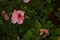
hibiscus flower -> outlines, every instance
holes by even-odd
[[[23,0],[24,3],[28,3],[30,0]]]
[[[18,11],[14,10],[14,12],[12,14],[11,20],[13,24],[18,23],[18,24],[22,24],[24,19],[24,16],[25,12],[20,10],[16,10]]]
[[[40,35],[44,37],[44,38],[49,35],[49,31],[46,29],[40,29]]]

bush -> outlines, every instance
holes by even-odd
[[[29,1],[27,0],[28,2],[24,2],[24,0],[0,0],[0,40],[57,40],[58,39],[58,37],[60,35],[60,8],[59,8],[56,6],[56,3],[55,3],[56,1],[55,0],[31,0]],[[13,23],[12,20],[14,20],[14,18],[16,18],[16,15],[18,16],[19,13],[18,13],[18,10],[23,11],[24,12],[24,16],[23,17],[24,17],[24,19],[22,19],[23,22],[19,24],[19,22],[21,22],[21,20],[18,21],[16,21],[16,23]],[[41,32],[40,29],[45,29],[48,30],[49,35],[45,34],[44,35],[40,35]],[[11,17],[12,17],[13,13],[16,11],[14,18],[12,18],[12,20],[11,20]],[[44,31],[43,33],[46,33],[45,30]],[[21,17],[22,14],[20,13],[21,15],[19,17]],[[17,20],[17,19],[15,19],[15,20]],[[14,10],[16,10],[14,11]],[[16,14],[17,13],[17,14]],[[45,35],[46,35],[46,36]],[[45,37],[44,37],[45,36]]]

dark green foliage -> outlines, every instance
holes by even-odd
[[[60,35],[60,12],[57,12],[57,11],[54,12],[55,8],[56,5],[55,5],[55,0],[30,0],[30,2],[26,4],[26,3],[23,3],[23,0],[0,0],[0,40],[17,40],[17,37],[19,37],[20,40],[57,40],[57,38]],[[29,17],[29,19],[25,19],[23,24],[19,25],[19,24],[13,24],[11,23],[11,16],[13,11],[16,9],[16,10],[22,10],[25,11],[25,16],[28,16]],[[49,36],[46,37],[46,38],[43,38],[42,36],[41,37],[39,33],[41,33],[39,32],[40,31],[40,29],[46,28],[45,29],[49,30]],[[1,11],[4,10],[8,13],[10,20],[6,21],[4,20],[3,16],[1,15]],[[59,20],[59,24],[58,25],[56,24],[57,26],[54,25],[55,22],[57,22],[56,20],[53,24],[53,22],[55,19],[53,18],[54,19],[53,21],[50,18],[52,18],[52,17],[50,17],[50,15],[54,14],[55,17],[57,17],[57,20]],[[53,12],[54,12],[54,13]],[[50,18],[49,18],[50,17]]]

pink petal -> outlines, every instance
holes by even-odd
[[[24,17],[20,17],[22,18],[18,19],[18,23],[17,21],[18,24],[22,24],[24,19]]]
[[[24,16],[25,12],[20,10],[18,10],[17,13],[20,14],[22,15],[20,16]]]
[[[23,0],[24,3],[28,3],[30,0]]]
[[[4,14],[4,19],[7,20],[9,20],[9,18],[7,14],[5,16]]]
[[[42,35],[44,33],[42,32],[39,34]]]
[[[11,20],[14,25],[18,20],[17,17],[18,15],[16,10],[14,10],[14,12],[12,14]]]
[[[17,21],[18,21],[16,17],[12,17],[11,20],[14,25]]]
[[[3,16],[7,13],[3,10],[2,9],[1,13]]]
[[[16,10],[14,10],[14,13],[13,11],[12,16],[17,16],[18,15]]]
[[[46,35],[49,35],[49,33],[47,29],[40,29],[41,32],[46,33]]]

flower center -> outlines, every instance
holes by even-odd
[[[18,18],[22,17],[21,16],[21,14],[18,14]]]

